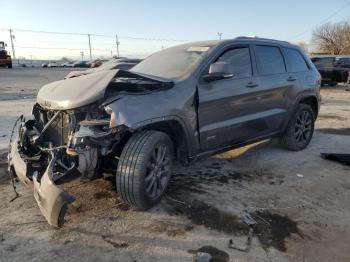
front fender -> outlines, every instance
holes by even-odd
[[[110,124],[111,128],[123,125],[128,127],[132,132],[148,125],[173,120],[177,121],[183,129],[186,136],[188,146],[190,149],[189,154],[194,149],[198,148],[197,121],[196,106],[194,102],[195,94],[195,89],[191,90],[190,88],[178,88],[174,88],[169,90],[156,92],[142,95],[128,95],[121,97],[107,105],[108,111],[111,115]]]

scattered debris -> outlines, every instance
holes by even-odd
[[[305,176],[302,174],[297,174],[296,176],[300,178],[303,178]]]
[[[249,252],[251,245],[254,229],[251,227],[250,226],[247,238],[246,245],[243,247],[234,245],[233,241],[231,238],[229,241],[229,246],[227,247],[234,249],[244,252]]]
[[[257,223],[251,216],[249,213],[245,212],[242,214],[242,216],[244,221],[248,226],[253,225]]]
[[[233,241],[231,238],[229,241],[229,248],[235,249],[244,252],[249,252],[249,251],[251,247],[251,243],[253,235],[253,231],[254,231],[252,227],[250,227],[249,230],[247,238],[246,245],[243,247],[234,245]],[[257,223],[252,217],[249,213],[245,212],[242,215],[243,221],[249,226],[255,225]]]
[[[212,246],[204,246],[196,250],[189,250],[188,252],[192,254],[195,254],[195,261],[198,262],[210,261],[211,262],[225,262],[229,261],[229,254]],[[208,258],[208,256],[203,254],[208,254],[212,257],[211,258],[210,260],[205,260],[203,259]],[[198,253],[202,253],[203,255],[198,256]],[[199,260],[201,258],[204,260]]]
[[[202,252],[197,252],[199,253],[196,253],[195,261],[198,262],[208,262],[212,261],[212,258],[210,254]]]
[[[350,165],[350,154],[345,154],[327,153],[321,153],[321,157],[328,160],[338,161],[339,162],[346,165]]]

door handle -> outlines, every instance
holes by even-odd
[[[296,81],[297,79],[297,78],[290,76],[287,78],[287,81]]]
[[[257,86],[258,86],[258,84],[254,82],[250,82],[245,86],[249,88],[253,88]]]

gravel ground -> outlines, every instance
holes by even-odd
[[[61,69],[14,69],[0,71],[0,153],[0,216],[0,261],[192,261],[199,251],[209,253],[218,261],[350,261],[349,245],[350,241],[350,167],[320,158],[320,152],[350,153],[350,98],[349,85],[322,89],[323,101],[314,136],[308,148],[300,152],[290,152],[279,148],[275,141],[266,141],[201,160],[188,167],[176,165],[169,190],[160,204],[148,211],[142,212],[122,202],[115,193],[114,176],[109,176],[90,182],[74,181],[64,186],[77,199],[68,210],[65,226],[60,229],[51,228],[42,217],[33,196],[32,189],[18,183],[17,187],[20,197],[11,202],[14,195],[6,172],[6,149],[12,124],[19,113],[30,114],[31,105],[39,87],[45,83],[63,78],[69,71]],[[244,247],[250,231],[253,235],[250,251],[244,252],[229,248],[229,240],[234,245]],[[249,229],[242,221],[242,212],[248,212],[258,223]]]

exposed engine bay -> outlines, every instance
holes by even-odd
[[[18,139],[16,145],[19,153],[26,164],[26,171],[25,178],[34,181],[34,194],[44,215],[51,225],[61,226],[64,213],[67,205],[74,199],[61,189],[56,186],[77,178],[82,178],[91,179],[99,172],[103,170],[114,169],[118,161],[114,158],[115,148],[122,137],[123,133],[123,128],[110,128],[109,124],[110,120],[110,116],[98,107],[88,106],[74,110],[61,110],[53,111],[42,108],[38,103],[33,108],[32,114],[34,118],[27,121],[23,120],[20,124]],[[47,188],[40,185],[46,182],[57,188],[46,194],[39,189]],[[53,206],[60,211],[56,215],[52,215]],[[17,175],[21,172],[15,170]],[[54,194],[57,199],[52,199]],[[53,202],[51,207],[48,203]]]

